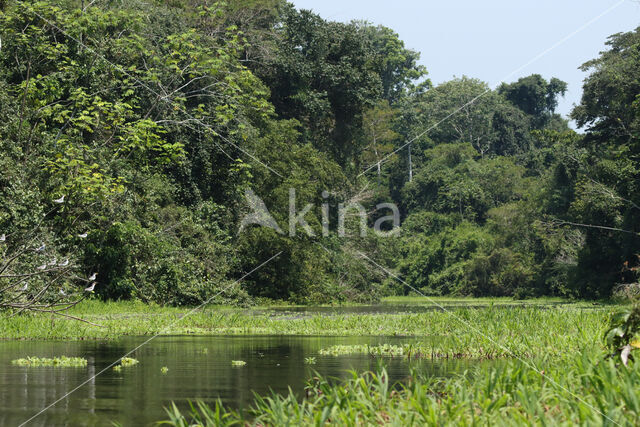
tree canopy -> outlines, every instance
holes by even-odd
[[[640,30],[611,36],[606,52],[581,67],[591,75],[585,80],[583,99],[571,115],[585,133],[577,133],[554,111],[568,87],[561,80],[534,74],[493,89],[478,79],[463,77],[432,86],[418,53],[407,48],[394,30],[360,21],[345,23],[332,22],[280,0],[219,3],[183,1],[145,3],[61,1],[8,1],[0,3],[0,227],[2,260],[0,301],[55,299],[81,287],[77,279],[97,272],[96,296],[107,299],[137,299],[165,304],[195,304],[205,301],[244,303],[263,298],[308,302],[364,301],[409,290],[390,283],[358,253],[365,253],[403,275],[410,285],[428,294],[610,296],[617,284],[633,282],[640,252],[637,226],[640,136]],[[296,192],[296,212],[312,204],[304,219],[315,233],[291,235],[255,225],[240,231],[249,191],[261,198],[281,230],[289,230],[291,189]],[[369,214],[366,234],[339,236],[337,206],[359,202]],[[385,215],[378,203],[396,203],[403,219],[399,231],[384,238],[373,232],[374,223]],[[53,259],[70,259],[60,279],[36,272],[27,289],[8,278],[27,274]],[[277,258],[247,278],[246,274],[277,253]],[[322,234],[325,218],[331,233]],[[47,249],[30,256],[43,243]]]

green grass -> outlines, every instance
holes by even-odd
[[[546,305],[559,304],[585,305],[590,305],[593,303],[583,301],[571,302],[561,298],[547,297],[528,299],[515,299],[511,297],[465,297],[433,296],[429,297],[414,295],[408,296],[400,296],[386,297],[381,300],[381,304],[414,305],[441,305],[445,306],[458,305]]]
[[[61,357],[48,358],[30,357],[13,360],[11,363],[18,366],[29,367],[85,367],[87,364],[87,360],[80,357],[75,357],[59,356]]]
[[[208,307],[185,317],[186,309],[153,307],[138,303],[100,303],[92,301],[78,306],[72,313],[102,326],[98,327],[72,320],[39,315],[28,315],[17,317],[0,316],[0,339],[55,339],[60,340],[116,338],[125,335],[139,336],[160,334],[169,335],[191,334],[200,335],[286,335],[363,336],[402,336],[419,338],[421,352],[438,357],[468,357],[491,358],[508,356],[514,354],[525,357],[537,356],[541,354],[558,355],[577,350],[585,346],[599,343],[606,327],[608,316],[616,307],[605,306],[585,308],[581,305],[567,304],[542,308],[531,306],[501,308],[496,306],[479,309],[455,307],[445,312],[439,310],[420,313],[374,314],[343,314],[299,316],[290,313],[278,314],[224,307]]]
[[[611,359],[606,360],[600,349],[590,349],[561,359],[543,357],[533,367],[520,361],[512,360],[489,367],[479,367],[460,375],[448,378],[431,378],[414,371],[408,381],[398,384],[390,384],[384,369],[375,373],[353,374],[351,378],[340,383],[316,377],[308,384],[306,397],[302,400],[294,394],[257,397],[250,411],[240,413],[224,408],[219,402],[212,407],[198,402],[189,413],[183,414],[174,406],[168,410],[168,425],[183,427],[191,425],[211,426],[245,425],[250,426],[273,425],[390,425],[394,426],[421,425],[609,425],[635,426],[640,422],[640,363],[634,363],[628,369],[617,364]]]
[[[613,424],[607,417],[622,425],[637,425],[640,412],[640,368],[633,364],[627,369],[605,359],[602,341],[611,313],[620,307],[581,302],[558,304],[563,301],[541,300],[519,304],[509,299],[438,299],[438,303],[449,306],[447,311],[435,310],[421,313],[303,315],[290,312],[269,312],[225,307],[209,307],[185,317],[187,309],[151,306],[133,302],[117,303],[85,302],[71,312],[101,326],[97,327],[71,320],[39,315],[12,317],[0,315],[0,337],[7,339],[95,339],[116,338],[123,335],[178,334],[218,335],[273,335],[392,336],[416,337],[412,344],[368,346],[355,345],[330,347],[304,359],[311,366],[318,356],[361,353],[411,359],[415,357],[448,358],[507,358],[498,364],[484,365],[452,378],[429,378],[416,371],[402,384],[388,384],[385,371],[358,375],[342,383],[317,378],[309,385],[305,400],[293,395],[257,397],[252,410],[240,414],[218,405],[212,408],[198,403],[189,414],[182,414],[174,407],[169,414],[171,425],[184,426],[199,422],[203,425],[298,425],[305,424],[370,425],[379,424],[402,425],[468,424],[483,425],[508,424]],[[387,304],[426,304],[423,300],[410,297],[385,300]],[[468,308],[464,305],[485,305],[480,309]]]

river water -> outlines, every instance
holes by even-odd
[[[344,378],[350,368],[358,371],[375,370],[380,360],[365,355],[351,356],[319,356],[318,350],[335,344],[398,344],[420,340],[395,337],[337,337],[259,336],[226,337],[214,336],[165,336],[153,339],[132,354],[140,363],[117,372],[110,368],[96,376],[100,372],[128,352],[146,341],[149,337],[128,337],[111,341],[84,341],[68,342],[8,341],[0,342],[0,426],[18,426],[86,381],[85,384],[29,422],[32,426],[112,426],[114,421],[126,426],[145,426],[167,417],[164,408],[175,402],[181,408],[187,409],[189,401],[201,400],[211,403],[220,398],[225,405],[240,409],[247,409],[254,400],[253,393],[265,394],[271,391],[286,393],[289,387],[300,396],[306,383],[315,371],[325,376]],[[89,361],[84,368],[34,367],[29,368],[12,365],[11,360],[27,356],[52,357],[61,355],[83,357]],[[450,375],[469,367],[470,361],[439,361],[424,360],[410,362],[419,365],[421,371],[440,376]],[[409,364],[406,359],[384,359],[391,382],[406,379],[409,374]],[[240,367],[232,366],[232,360],[243,360],[247,365]],[[305,364],[305,357],[316,357],[316,365]],[[169,368],[166,374],[161,373],[162,366]]]

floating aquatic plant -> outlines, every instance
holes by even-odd
[[[248,363],[247,362],[240,360],[232,360],[231,365],[232,363],[232,366],[244,366]]]
[[[387,344],[379,345],[371,345],[365,344],[363,345],[336,345],[322,349],[318,352],[322,355],[328,355],[335,356],[357,354],[367,354],[385,356],[402,356],[407,354],[408,346],[394,345]]]
[[[162,374],[167,374],[169,370],[168,367],[164,366],[165,367],[162,367],[160,371],[161,371]]]
[[[133,366],[138,364],[139,362],[137,359],[133,358],[123,357],[120,361],[120,365],[124,367],[128,367]]]
[[[120,372],[123,367],[131,367],[136,365],[140,362],[138,360],[134,358],[124,357],[120,359],[120,364],[119,364],[113,367],[114,371],[119,372]]]
[[[314,357],[306,357],[304,360],[305,364],[314,365],[316,364],[316,358]]]
[[[12,364],[20,366],[31,367],[42,367],[46,366],[63,367],[83,367],[87,365],[87,360],[79,357],[75,357],[59,356],[61,357],[48,358],[30,357],[13,360]]]
[[[423,357],[442,357],[446,356],[433,351],[434,349],[421,343],[410,344],[396,345],[390,344],[370,345],[366,344],[362,345],[336,345],[322,349],[318,352],[322,355],[327,355],[336,356],[358,354],[367,354],[377,356],[388,356],[395,357],[399,356],[414,357],[418,358]]]

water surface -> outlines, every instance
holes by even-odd
[[[126,426],[149,425],[166,417],[164,409],[174,400],[181,408],[188,408],[188,402],[199,399],[211,403],[220,398],[227,406],[246,409],[254,400],[253,392],[264,394],[272,391],[286,393],[289,387],[300,395],[314,370],[325,376],[345,377],[350,369],[362,371],[375,369],[380,361],[365,355],[335,357],[318,355],[319,349],[338,344],[413,343],[419,339],[392,337],[329,337],[261,336],[220,337],[202,336],[157,337],[132,355],[141,361],[137,366],[116,371],[109,369],[30,422],[34,426],[112,426],[114,421]],[[93,341],[64,342],[10,341],[0,342],[0,426],[18,425],[102,370],[123,355],[148,339],[143,337],[127,337],[114,341],[99,342]],[[11,360],[27,356],[52,357],[62,355],[86,357],[89,365],[83,368],[26,368],[11,365]],[[472,361],[416,361],[421,370],[439,376],[449,375],[467,368]],[[409,374],[409,363],[404,359],[385,359],[391,381],[404,380]],[[232,367],[231,360],[244,360],[248,364],[243,367]],[[316,364],[311,366],[304,363],[304,358],[316,356]],[[164,365],[170,369],[166,375],[160,373]]]

